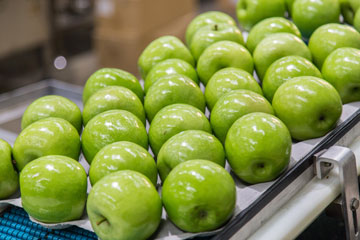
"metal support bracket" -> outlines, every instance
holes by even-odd
[[[346,235],[348,240],[360,240],[359,228],[360,230],[359,188],[357,174],[356,161],[354,153],[349,148],[337,146],[333,146],[326,150],[322,151],[315,155],[315,173],[320,180],[326,177],[334,166],[337,165],[339,169],[339,173],[342,195],[342,210],[344,218],[346,230]]]

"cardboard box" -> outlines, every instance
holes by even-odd
[[[218,6],[219,10],[224,12],[228,14],[236,19],[236,8],[237,0],[216,0],[217,8]]]
[[[121,31],[114,31],[107,29],[97,29],[94,36],[95,50],[101,67],[116,67],[132,73],[137,76],[140,76],[137,66],[137,61],[141,53],[150,42],[161,36],[168,35],[172,35],[177,37],[184,41],[186,28],[195,15],[194,11],[178,18],[162,27],[159,27],[154,31],[144,34],[140,32],[130,33],[124,33]]]
[[[98,58],[99,67],[110,67],[119,68],[129,72],[137,76],[139,76],[137,68],[137,61],[138,57],[141,53],[142,49],[146,47],[148,41],[147,41],[139,34],[132,35],[128,34],[123,36],[119,35],[110,36],[100,35],[94,35],[94,42],[95,52]]]
[[[41,44],[49,39],[48,0],[8,0],[0,2],[0,57],[4,57],[11,54],[16,51],[17,52]]]
[[[164,25],[191,12],[196,11],[196,0],[121,0],[95,0],[95,22],[96,28],[100,28],[111,29],[115,31],[120,31],[124,33],[147,33],[152,31],[156,31],[159,27]]]

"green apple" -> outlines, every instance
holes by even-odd
[[[314,62],[319,69],[321,69],[323,63],[327,57],[330,53],[338,48],[345,47],[349,47],[356,48],[360,49],[360,33],[353,28],[352,27],[340,24],[327,24],[318,28],[312,35],[309,40],[309,48],[313,56]]]
[[[81,112],[78,106],[73,102],[65,97],[53,95],[49,95],[37,99],[29,105],[22,116],[21,127],[23,129],[30,125],[32,123],[41,119],[49,117],[56,117],[64,119],[70,122],[77,130],[80,133],[82,129],[82,119]]]
[[[205,98],[209,109],[212,110],[218,100],[225,94],[233,90],[240,89],[244,89],[252,91],[262,95],[262,91],[261,88],[252,75],[245,71],[241,69],[229,67],[230,68],[225,68],[218,71],[211,77],[206,87],[205,92]]]
[[[160,223],[162,211],[162,205],[160,197],[151,181],[141,173],[129,170],[122,170],[113,173],[103,178],[97,182],[90,192],[87,203],[87,212],[92,226],[96,234],[103,240],[127,240],[129,239],[144,240],[150,237],[156,230]]]
[[[352,48],[339,48],[331,53],[326,59],[323,65],[322,70],[323,75],[325,80],[326,80],[334,86],[340,95],[343,103],[347,103],[355,101],[360,101],[360,50]]]
[[[292,12],[292,7],[294,3],[296,0],[285,0],[286,7],[289,14],[290,16]]]
[[[163,182],[174,167],[185,161],[195,159],[202,159],[211,161],[218,164],[223,167],[225,167],[225,153],[222,145],[220,141],[215,137],[211,134],[207,132],[199,130],[189,130],[181,132],[175,135],[165,142],[165,143],[161,148],[157,158],[157,165],[161,179]]]
[[[276,91],[280,85],[286,81],[299,76],[312,76],[322,78],[320,71],[308,60],[302,57],[298,56],[287,56],[282,58],[281,58],[276,61],[272,64],[270,66],[266,72],[265,76],[262,83],[263,92],[265,97],[271,102]]]
[[[211,133],[211,127],[209,122],[203,112],[196,108],[190,105],[186,104],[174,104],[165,107],[158,112],[154,118],[150,126],[149,133],[149,140],[152,151],[157,156],[162,146],[168,139],[177,134],[183,131],[188,130],[202,130]]]
[[[301,32],[304,37],[309,38],[314,31],[319,27],[326,24],[331,23],[339,23],[340,13],[340,5],[338,0],[296,0],[293,5],[292,12],[292,18],[294,22]]]
[[[224,143],[227,133],[229,129],[236,120],[246,114],[253,112],[262,112],[272,114],[274,114],[274,112],[271,105],[263,96],[251,91],[242,89],[240,90],[234,90],[222,96],[217,102],[212,110],[210,120],[211,126],[214,132],[218,139]]]
[[[205,99],[203,93],[198,85],[186,76],[178,74],[173,74],[162,77],[152,85],[148,91],[145,99],[144,106],[148,120],[151,122],[155,116],[160,110],[166,106],[177,103],[182,103],[191,105],[197,108],[203,112],[205,112]]]
[[[101,179],[110,173],[115,172],[121,170],[131,170],[139,172],[143,174],[148,177],[151,182],[156,186],[157,180],[157,169],[155,161],[152,156],[148,153],[146,149],[134,143],[125,141],[120,141],[108,145],[102,148],[95,156],[91,164],[89,172],[89,176],[92,186]]]
[[[105,146],[118,141],[128,141],[133,142],[147,149],[148,147],[148,139],[145,127],[139,118],[138,118],[133,114],[125,110],[110,110],[99,114],[92,118],[85,127],[82,134],[82,149],[85,157],[90,165],[97,152],[99,151]]]
[[[257,46],[254,51],[253,56],[257,74],[261,80],[264,78],[266,71],[271,64],[277,60],[283,57],[292,55],[301,56],[311,61],[312,57],[311,53],[309,49],[306,45],[301,39],[294,35],[289,33],[276,33],[270,35],[261,41]]]
[[[158,110],[167,105],[175,103],[181,103],[181,102],[193,105],[203,111],[205,110],[205,102],[203,94],[199,86],[191,79],[185,75],[181,74],[173,73],[175,74],[164,75],[157,79],[155,83],[152,84],[147,93],[144,104],[147,116],[150,120],[154,117]]]
[[[248,36],[246,46],[252,54],[258,44],[265,38],[270,35],[276,33],[284,32],[291,33],[295,35],[300,38],[301,38],[301,34],[299,30],[295,24],[288,20],[282,17],[275,17],[271,18],[265,19],[255,25],[250,31]]]
[[[254,69],[253,59],[251,55],[246,48],[239,44],[231,41],[219,41],[207,47],[200,57],[197,64],[197,71],[201,82],[202,82],[205,86],[214,73],[223,68],[230,67],[234,67],[242,69],[252,74]]]
[[[186,30],[186,42],[187,46],[190,46],[192,39],[192,38],[196,31],[205,26],[210,25],[222,23],[235,26],[237,25],[234,19],[230,16],[229,15],[222,12],[216,11],[209,11],[199,15],[192,20],[188,26]]]
[[[12,153],[11,155],[12,150],[10,145],[5,141],[1,139],[0,140],[0,200],[5,199],[9,197],[15,193],[18,190],[19,186],[19,177],[17,172],[14,168],[12,161]]]
[[[130,90],[124,87],[116,86],[110,86],[99,90],[90,97],[86,103],[83,110],[83,121],[85,126],[91,119],[100,113],[110,110],[117,109],[126,110],[132,113],[140,119],[145,126],[146,122],[145,113],[142,103],[138,97]]]
[[[85,171],[81,164],[74,160],[65,156],[52,155],[39,158],[26,165],[20,174],[20,187],[22,206],[28,214],[39,221],[49,223],[57,223],[79,219],[83,214],[84,209],[87,196],[87,176]]]
[[[274,116],[266,113],[250,113],[238,119],[230,128],[225,141],[225,148],[228,161],[234,173],[242,180],[251,184],[270,181],[279,176],[287,167],[290,161],[292,142],[289,131],[283,122]]]
[[[214,43],[219,41],[226,40],[236,42],[242,45],[245,45],[243,37],[241,31],[235,26],[223,23],[217,23],[205,26],[201,28],[193,35],[191,43],[189,47],[192,54],[197,61],[200,56],[207,47]]]
[[[62,155],[78,160],[80,153],[81,144],[79,135],[75,127],[65,120],[60,118],[49,117],[49,118],[42,119],[35,122],[30,125],[21,132],[16,139],[13,148],[13,156],[16,163],[16,168],[20,171],[31,161],[40,157],[50,155]]]
[[[356,29],[356,30],[360,32],[360,9],[358,10],[357,11],[354,18],[354,26]]]
[[[150,43],[144,50],[141,54],[138,60],[138,66],[142,77],[144,80],[151,69],[153,67],[158,63],[164,60],[174,58],[183,60],[187,62],[193,66],[195,66],[195,62],[193,57],[190,52],[186,47],[181,41],[181,40],[176,37],[172,36],[165,36],[158,38]]]
[[[222,167],[217,164],[207,160],[190,160],[177,165],[170,173],[163,184],[162,193],[163,204],[170,219],[176,226],[185,231],[192,232],[201,232],[215,230],[224,224],[232,215],[235,209],[236,195],[236,191],[234,181],[230,174]]]
[[[236,12],[238,20],[241,26],[247,30],[249,30],[257,23],[264,19],[272,17],[283,17],[285,14],[286,8],[284,0],[270,0],[272,1],[266,0],[238,0],[236,7]]]
[[[139,81],[135,76],[128,72],[119,69],[113,68],[102,68],[91,75],[87,81],[84,87],[83,94],[83,104],[85,104],[92,94],[101,89],[108,86],[121,86],[129,89],[135,93],[139,98],[142,102],[144,97],[144,93]]]
[[[180,59],[167,59],[155,65],[150,71],[147,76],[145,80],[144,87],[145,94],[146,94],[148,90],[154,82],[155,82],[160,78],[167,75],[174,74],[181,74],[186,76],[191,79],[197,84],[199,84],[199,80],[196,72],[193,66],[192,66],[188,63]]]
[[[305,140],[323,136],[335,127],[342,113],[342,104],[340,96],[334,87],[329,83],[319,78],[308,76],[304,76],[302,77],[296,77],[287,81],[279,87],[274,96],[272,103],[275,113],[285,124],[288,128],[293,138],[297,140]]]

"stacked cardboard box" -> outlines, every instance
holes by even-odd
[[[31,1],[25,0],[14,0],[10,1],[0,1],[0,58],[29,49],[29,48],[38,47],[49,39],[48,12],[48,1],[46,0]]]
[[[224,12],[230,15],[235,18],[236,18],[236,4],[238,0],[217,0],[216,2],[219,9],[219,10]]]
[[[95,12],[96,20],[94,38],[95,49],[98,56],[101,67],[115,67],[123,69],[139,76],[137,68],[137,60],[143,50],[150,42],[158,37],[165,35],[173,35],[178,37],[183,40],[187,25],[196,14],[196,0],[184,0],[180,1],[176,0],[98,0],[95,5]]]

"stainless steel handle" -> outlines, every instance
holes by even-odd
[[[339,167],[339,173],[342,195],[342,210],[345,223],[347,240],[360,240],[359,228],[360,229],[359,189],[357,174],[356,161],[355,155],[349,148],[337,146],[332,146],[332,147],[315,155],[315,172],[318,178],[322,179],[328,175],[328,174],[335,165]]]

